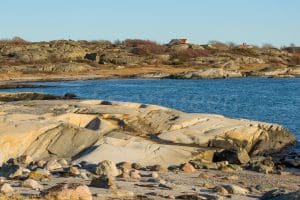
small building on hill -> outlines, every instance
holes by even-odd
[[[172,39],[169,43],[169,45],[173,45],[184,44],[188,44],[188,39],[184,38],[179,38],[181,39]]]

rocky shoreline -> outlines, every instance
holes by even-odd
[[[219,115],[203,114],[190,114],[159,106],[135,103],[72,99],[75,95],[68,94],[63,97],[34,93],[0,93],[0,150],[1,154],[0,183],[1,199],[62,199],[67,196],[72,199],[232,199],[299,199],[300,179],[300,162],[298,153],[278,154],[296,142],[294,135],[280,125],[240,119],[231,119]]]

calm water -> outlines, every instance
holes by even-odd
[[[35,91],[61,95],[70,92],[77,94],[81,98],[90,98],[110,100],[139,102],[166,106],[188,112],[212,113],[221,114],[229,117],[242,118],[277,123],[282,124],[296,134],[299,142],[300,138],[300,78],[288,79],[246,78],[242,79],[229,79],[207,80],[115,80],[102,80],[82,81],[60,82],[38,83],[53,86],[53,87],[26,89],[12,89],[4,91]]]

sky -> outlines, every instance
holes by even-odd
[[[18,36],[30,41],[42,41],[62,39],[108,40],[112,41],[130,38],[148,39],[162,43],[166,43],[173,38],[188,38],[191,43],[204,44],[211,40],[240,43],[244,42],[258,45],[270,43],[276,46],[288,45],[292,43],[300,46],[300,0],[0,0],[0,38],[10,38]]]

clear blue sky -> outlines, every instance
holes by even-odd
[[[300,45],[300,0],[0,0],[0,38],[10,38],[14,36],[19,36],[32,41],[60,39],[104,39],[111,40],[131,38],[151,39],[162,43],[167,42],[172,38],[185,37],[195,43],[205,43],[210,40],[242,42],[258,44],[271,43],[278,46],[293,43]]]

